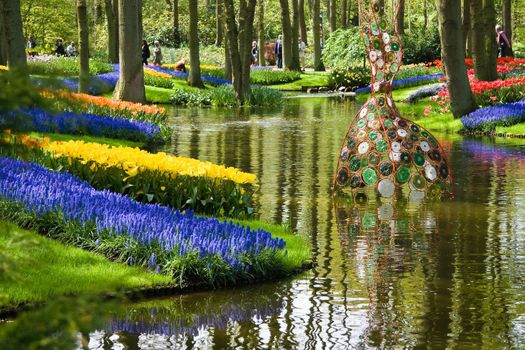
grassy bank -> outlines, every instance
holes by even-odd
[[[172,284],[171,277],[161,274],[156,274],[143,269],[109,261],[103,256],[70,246],[23,229],[4,221],[0,221],[0,246],[2,250],[0,257],[0,270],[3,276],[9,276],[13,278],[0,278],[0,308],[19,305],[23,303],[44,302],[58,296],[69,295],[84,295],[115,292],[140,288],[158,287]],[[263,229],[272,232],[272,236],[282,238],[287,242],[285,250],[278,257],[282,262],[282,275],[293,273],[309,259],[310,254],[309,245],[303,237],[295,234],[288,228],[253,220],[236,222],[256,229]]]
[[[325,72],[306,72],[301,74],[301,78],[293,82],[282,84],[270,85],[269,87],[277,89],[283,91],[302,91],[303,87],[305,88],[312,87],[321,87],[328,86],[329,75]]]
[[[22,303],[46,301],[57,296],[73,294],[90,294],[107,292],[168,284],[172,280],[167,276],[152,273],[143,269],[112,262],[97,254],[91,253],[41,236],[36,233],[21,229],[13,224],[0,220],[0,245],[3,251],[4,258],[7,262],[5,266],[10,266],[9,261],[13,263],[11,269],[13,274],[5,272],[5,275],[12,275],[13,279],[0,279],[0,307],[10,305],[17,305]]]

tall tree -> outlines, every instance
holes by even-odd
[[[190,55],[190,71],[188,77],[188,85],[203,88],[204,85],[201,79],[200,68],[199,38],[198,35],[198,0],[188,0],[189,8],[189,23],[188,40]]]
[[[293,70],[300,71],[301,69],[299,54],[299,33],[300,29],[299,20],[299,11],[298,0],[291,0],[292,8],[291,34],[291,50],[292,58],[291,63],[288,69]]]
[[[264,66],[265,64],[265,56],[264,58],[265,50],[265,41],[264,22],[265,0],[259,0],[257,8],[257,27],[258,45],[259,49],[258,53],[258,57],[259,65]]]
[[[108,53],[109,59],[111,63],[118,63],[119,53],[118,54],[119,49],[118,30],[119,32],[118,23],[118,0],[105,0],[105,7],[107,24],[108,32]]]
[[[313,30],[314,52],[314,69],[317,71],[325,71],[325,68],[322,62],[321,55],[321,29],[322,31],[320,20],[320,0],[313,0],[312,7],[312,20]]]
[[[511,41],[512,42],[513,31],[512,28],[512,1],[510,0],[503,0],[503,15],[502,13],[503,21],[503,28],[505,31],[510,42]]]
[[[442,49],[442,57],[445,70],[451,104],[451,110],[454,117],[460,117],[469,113],[475,109],[467,73],[464,59],[465,53],[461,16],[461,3],[456,0],[439,0],[438,16],[440,36]]]
[[[279,0],[281,8],[282,39],[283,61],[283,65],[285,69],[289,69],[293,65],[292,62],[293,57],[292,52],[292,28],[290,19],[290,15],[289,4],[288,0]]]
[[[470,0],[471,29],[472,49],[473,62],[475,75],[478,80],[485,81],[491,81],[497,79],[496,60],[495,34],[494,30],[495,26],[494,0]],[[492,50],[495,52],[490,52]]]
[[[333,32],[337,30],[337,0],[331,0],[330,5],[329,19],[330,23],[330,31]]]
[[[180,44],[180,37],[179,16],[179,0],[172,0],[172,4],[173,24],[174,46],[179,48]]]
[[[298,4],[299,8],[299,15],[300,35],[301,37],[303,42],[307,45],[308,45],[307,35],[307,31],[305,15],[305,8],[304,1],[306,0],[299,0]]]
[[[8,66],[11,68],[17,68],[23,70],[25,70],[27,66],[25,48],[25,42],[23,32],[20,8],[20,0],[1,0],[2,6],[4,22],[4,26],[8,51],[7,49]]]
[[[119,30],[119,57],[120,67],[119,78],[113,96],[116,100],[123,100],[143,103],[147,100],[145,98],[144,75],[141,54],[141,31],[139,27],[141,22],[141,13],[142,0],[118,0]]]
[[[2,3],[0,0],[0,65],[7,65],[8,53],[7,41],[6,36],[4,23],[5,23],[3,16]]]
[[[405,34],[404,26],[405,14],[405,0],[399,0],[397,7],[396,23],[397,29],[399,34]]]
[[[232,72],[232,83],[237,99],[242,103],[247,100],[251,99],[250,76],[251,53],[250,50],[253,33],[254,21],[256,4],[256,0],[240,0],[238,8],[239,13],[237,18],[234,5],[234,0],[224,0],[225,11],[226,15],[227,37],[227,44],[230,55]]]
[[[348,24],[348,4],[347,0],[342,0],[341,7],[341,27],[343,28],[347,28]]]
[[[215,12],[216,18],[216,33],[215,44],[218,48],[222,46],[223,32],[223,19],[224,21],[223,14],[224,10],[223,9],[223,3],[222,5],[223,0],[216,0],[216,7],[215,5],[216,14]]]
[[[78,92],[84,93],[88,92],[89,78],[89,37],[88,18],[87,11],[86,0],[77,0],[77,7],[78,29],[80,57],[79,56],[80,66],[80,72],[79,77]]]

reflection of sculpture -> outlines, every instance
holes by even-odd
[[[397,29],[392,37],[387,31],[386,17],[379,3],[371,0],[359,0],[362,37],[367,55],[371,65],[371,96],[355,117],[350,126],[341,149],[334,184],[335,189],[346,190],[364,195],[366,189],[376,189],[382,197],[392,197],[396,188],[409,187],[415,197],[423,197],[426,192],[432,196],[439,196],[450,184],[449,169],[441,148],[437,141],[430,133],[414,123],[402,118],[392,99],[392,81],[402,62],[402,51]]]

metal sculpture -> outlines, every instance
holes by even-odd
[[[449,169],[442,150],[436,139],[426,130],[411,121],[404,119],[396,107],[392,95],[393,80],[402,63],[402,45],[396,27],[392,36],[387,30],[388,25],[384,11],[379,2],[374,0],[359,0],[360,22],[361,32],[366,54],[371,66],[371,96],[357,114],[351,123],[341,148],[334,183],[335,190],[357,194],[362,199],[370,195],[374,189],[383,198],[393,197],[398,188],[408,188],[411,196],[422,198],[426,195],[439,196],[448,189],[451,181]]]

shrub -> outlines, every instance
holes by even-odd
[[[252,70],[250,74],[250,80],[252,84],[266,85],[270,85],[281,84],[295,81],[300,79],[300,72],[294,71],[280,71],[264,69],[259,69],[255,70]]]
[[[364,45],[361,38],[360,28],[351,26],[347,29],[339,29],[332,33],[326,41],[323,48],[322,57],[324,64],[330,67],[337,68],[347,68],[353,66],[359,66],[364,64],[365,56],[365,52]]]
[[[217,87],[210,90],[210,96],[211,104],[215,106],[222,107],[227,107],[238,106],[239,102],[231,85],[223,85],[218,87]]]
[[[79,62],[77,58],[62,57],[47,61],[28,61],[28,65],[29,73],[33,75],[41,75],[57,77],[58,76],[79,76]],[[91,59],[90,62],[90,75],[96,75],[111,72],[113,72],[114,68],[111,64]]]
[[[431,62],[441,57],[441,47],[439,33],[436,26],[426,31],[421,30],[421,31],[416,30],[408,34],[401,36],[403,47],[403,64],[411,64],[423,62]]]
[[[283,93],[279,90],[261,86],[255,85],[251,87],[252,95],[252,100],[251,105],[258,106],[267,106],[265,107],[274,106],[280,106],[283,102]]]
[[[329,76],[329,85],[333,85],[337,87],[343,86],[350,89],[354,90],[361,87],[366,86],[370,81],[370,72],[368,68],[356,67],[350,67],[346,68],[337,68],[333,69]]]
[[[171,102],[176,105],[180,105],[182,106],[187,105],[192,106],[207,105],[211,105],[211,98],[209,90],[192,90],[174,89],[174,92],[171,97]]]

